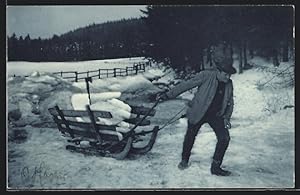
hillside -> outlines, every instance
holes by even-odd
[[[29,35],[24,38],[18,38],[15,34],[8,38],[8,61],[30,61],[34,62],[47,61],[54,61],[58,62],[67,61],[78,61],[102,59],[118,58],[143,56],[146,43],[145,37],[146,27],[142,19],[136,18],[124,19],[117,21],[113,21],[97,24],[91,24],[87,26],[78,28],[61,35],[55,35],[50,39],[31,39]]]

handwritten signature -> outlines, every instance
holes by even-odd
[[[28,166],[23,167],[21,171],[21,178],[22,182],[29,184],[29,186],[34,186],[37,182],[41,185],[39,186],[43,186],[46,184],[54,184],[58,185],[64,183],[66,179],[68,173],[64,171],[58,170],[51,170],[49,166],[47,166],[45,162],[41,162],[38,166],[34,166],[33,168],[29,168]]]

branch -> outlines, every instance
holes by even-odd
[[[292,65],[282,71],[273,76],[272,78],[263,84],[260,84],[261,87],[265,85],[271,81],[278,76],[282,74],[288,70],[290,70],[288,69],[294,66]]]

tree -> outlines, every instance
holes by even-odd
[[[17,37],[15,33],[13,33],[11,37],[8,37],[8,60],[11,61],[18,60],[17,58],[19,57],[17,56],[18,54],[16,50],[18,42],[18,41]]]
[[[251,17],[253,25],[250,31],[250,39],[249,43],[251,48],[260,51],[260,55],[262,55],[268,58],[272,58],[273,64],[278,67],[279,61],[280,50],[285,51],[282,53],[284,60],[288,60],[288,49],[292,44],[293,40],[292,36],[293,22],[293,8],[290,6],[260,6],[251,9],[253,13]]]
[[[203,57],[205,48],[212,44],[212,40],[210,36],[211,32],[210,29],[212,19],[207,17],[214,8],[212,7],[190,6],[148,6],[146,10],[142,12],[147,16],[143,18],[147,25],[149,31],[147,35],[148,41],[149,43],[146,49],[146,56],[149,57],[158,62],[163,62],[171,65],[174,69],[183,70],[188,66],[195,70],[199,71],[203,66],[204,62]]]

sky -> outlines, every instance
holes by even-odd
[[[86,26],[93,23],[97,24],[109,21],[119,20],[125,18],[135,18],[143,15],[140,9],[145,9],[146,5],[95,5],[91,6],[85,5],[84,6],[76,5],[68,6],[56,5],[50,6],[7,6],[6,14],[7,22],[7,35],[11,36],[14,32],[18,37],[23,35],[23,39],[28,33],[31,38],[51,38],[55,34],[59,35],[78,28]]]

